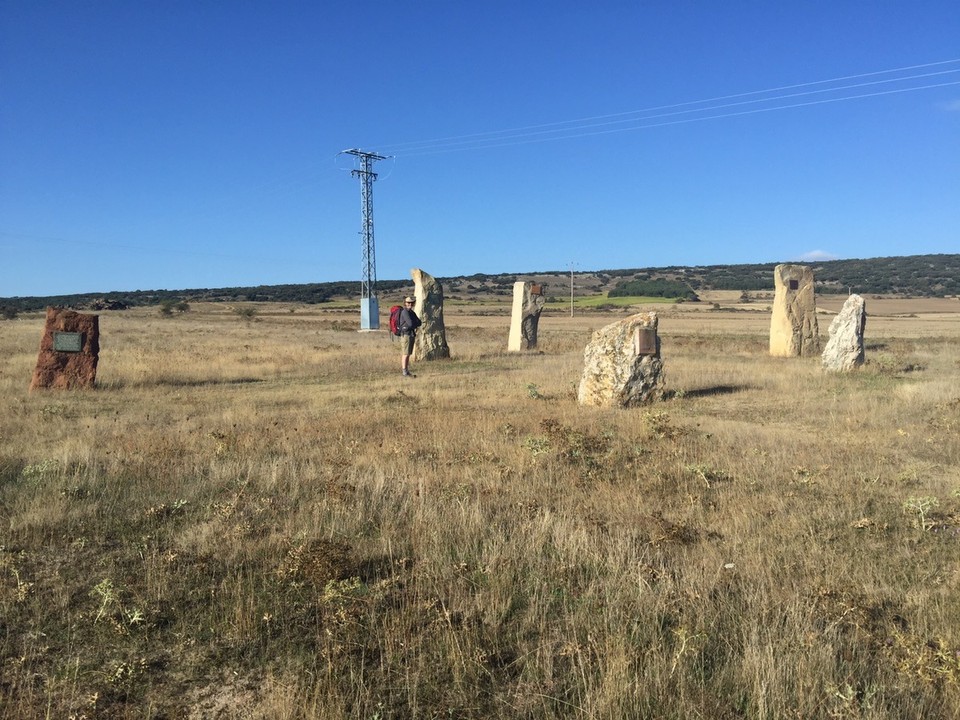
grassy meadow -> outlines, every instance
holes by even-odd
[[[0,718],[224,718],[385,720],[391,718],[953,718],[960,709],[960,304],[927,306],[919,300],[884,315],[883,302],[867,300],[867,365],[855,374],[823,374],[818,359],[777,359],[767,355],[769,316],[764,308],[717,297],[704,304],[656,305],[669,398],[655,405],[627,410],[581,408],[574,397],[589,334],[630,310],[545,311],[536,353],[506,353],[511,301],[484,307],[450,304],[445,313],[452,360],[414,364],[415,379],[401,378],[396,347],[387,332],[358,333],[359,311],[318,306],[197,304],[187,313],[162,318],[156,308],[100,313],[101,350],[97,390],[27,393],[44,321],[37,313],[0,325]]]

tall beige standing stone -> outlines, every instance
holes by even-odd
[[[813,272],[808,266],[788,264],[776,265],[774,272],[775,294],[771,323],[769,347],[771,355],[781,357],[812,356],[820,354],[821,348],[816,310]]]
[[[83,314],[68,309],[48,307],[46,311],[46,320],[37,361],[30,385],[30,390],[45,388],[64,389],[92,387],[95,383],[99,352],[99,315]]]
[[[657,334],[658,318],[655,312],[636,314],[606,326],[595,333],[584,351],[584,368],[578,391],[579,404],[606,407],[627,407],[649,403],[662,398],[664,393],[664,378],[659,339]]]
[[[836,372],[850,371],[862,365],[865,361],[864,344],[864,333],[866,321],[865,300],[859,295],[853,294],[848,297],[841,310],[834,318],[829,327],[829,338],[822,356],[822,366],[824,370]]]
[[[534,349],[537,345],[538,327],[539,319],[545,303],[545,298],[543,292],[543,286],[529,282],[515,282],[514,287],[511,323],[508,341],[508,351],[515,352]]]
[[[432,276],[419,268],[415,268],[410,271],[415,284],[415,311],[422,323],[416,335],[413,360],[429,360],[446,359],[450,357],[450,353],[445,336],[445,328],[443,316],[443,291],[441,283]]]

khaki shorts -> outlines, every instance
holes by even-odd
[[[406,333],[399,336],[401,351],[401,355],[411,355],[413,351],[415,339],[415,334]]]

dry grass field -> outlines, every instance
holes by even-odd
[[[415,364],[416,379],[401,379],[395,345],[386,332],[356,333],[360,313],[313,306],[250,305],[251,312],[212,303],[166,319],[154,308],[103,313],[97,390],[27,393],[44,320],[36,313],[0,325],[0,718],[364,718],[953,718],[960,707],[960,301],[867,300],[867,366],[851,375],[824,375],[817,359],[778,360],[767,355],[768,314],[762,301],[739,305],[736,294],[704,298],[705,303],[658,307],[669,399],[647,408],[614,411],[578,407],[574,394],[589,333],[628,312],[544,313],[537,353],[507,354],[509,303],[449,305],[445,312],[453,360]],[[844,298],[822,298],[821,335]]]

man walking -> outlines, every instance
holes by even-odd
[[[400,334],[402,375],[406,377],[415,377],[409,370],[409,362],[414,346],[416,331],[421,322],[414,310],[414,299],[408,296],[404,300],[404,304],[399,316],[398,326]]]

